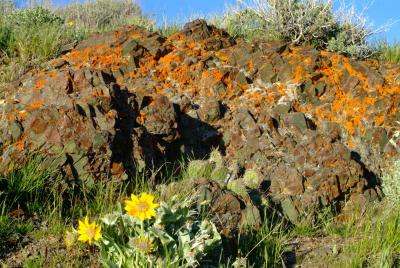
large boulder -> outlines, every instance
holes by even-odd
[[[357,62],[340,55],[303,47],[293,47],[281,42],[248,43],[234,40],[224,31],[197,20],[186,25],[183,30],[168,38],[136,26],[127,26],[116,31],[93,35],[59,58],[51,61],[45,70],[33,69],[0,92],[0,172],[5,173],[16,166],[24,163],[30,154],[39,152],[55,159],[65,176],[73,178],[107,179],[112,176],[126,179],[139,170],[175,160],[181,153],[204,159],[214,148],[220,148],[227,165],[236,167],[227,175],[232,181],[251,170],[244,184],[264,191],[278,204],[291,220],[295,221],[301,211],[316,207],[329,206],[345,200],[368,200],[380,198],[379,179],[381,171],[397,153],[400,85],[399,66],[382,64],[375,61]]]

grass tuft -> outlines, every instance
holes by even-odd
[[[382,57],[385,61],[396,64],[400,64],[400,42],[396,42],[398,43],[390,44],[392,45],[384,44],[380,49]]]

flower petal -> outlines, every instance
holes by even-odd
[[[133,194],[131,194],[131,200],[134,202],[138,202],[139,200],[137,196]]]

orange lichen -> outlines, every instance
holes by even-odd
[[[193,77],[190,68],[186,66],[180,66],[176,68],[176,72],[173,73],[172,78],[173,78],[178,82],[184,84],[185,84],[191,81]]]
[[[378,126],[381,126],[383,123],[385,119],[385,116],[383,115],[378,115],[380,116],[375,116],[375,121]]]
[[[52,71],[49,73],[49,77],[53,80],[55,80],[57,76],[57,75],[56,71]]]
[[[392,106],[393,107],[390,107],[388,111],[388,115],[395,115],[397,112],[397,108]]]
[[[122,55],[122,50],[120,46],[107,48],[105,45],[97,45],[92,47],[81,50],[74,50],[63,56],[64,59],[73,64],[74,68],[80,68],[88,66],[98,69],[105,68],[118,69],[122,64],[127,65],[128,61]]]
[[[394,82],[395,72],[388,72],[385,78],[385,83],[371,85],[366,74],[360,71],[355,70],[350,60],[344,56],[322,51],[320,55],[326,58],[321,62],[320,67],[316,72],[323,76],[317,81],[323,82],[327,87],[334,89],[329,91],[323,96],[319,97],[320,100],[325,101],[329,100],[330,105],[324,105],[318,106],[308,105],[303,109],[308,112],[312,112],[317,120],[326,120],[335,122],[341,125],[348,131],[349,137],[349,144],[354,143],[351,137],[359,133],[366,133],[366,126],[370,125],[372,121],[379,125],[383,125],[387,119],[383,114],[374,115],[376,102],[388,95],[400,94],[399,83]],[[352,90],[348,88],[344,88],[343,79],[345,75],[356,78],[358,82],[357,86]],[[395,114],[397,110],[393,106],[388,109],[387,115],[391,115]],[[300,68],[294,74],[295,82],[300,76]],[[376,64],[376,62],[371,62],[370,64]]]
[[[36,101],[32,101],[30,105],[31,106],[28,106],[26,110],[29,111],[35,110],[40,108],[43,107],[44,103],[44,101],[40,100],[34,100]]]
[[[349,148],[355,148],[355,144],[353,138],[351,137],[349,137],[348,144],[347,144]]]
[[[116,118],[117,114],[116,114],[115,110],[111,110],[105,114],[107,118],[112,119]]]
[[[229,57],[228,56],[227,54],[221,51],[217,51],[215,54],[216,57],[220,60],[225,63],[228,62]]]
[[[303,63],[307,65],[308,65],[312,64],[312,60],[311,57],[307,57],[307,58],[303,60]]]
[[[18,112],[18,117],[20,121],[23,121],[25,118],[26,114],[26,110],[22,110]]]
[[[14,146],[15,146],[16,149],[20,151],[24,150],[25,146],[25,142],[26,138],[23,136],[22,136],[18,138]]]
[[[293,81],[294,83],[298,83],[303,79],[304,79],[305,76],[303,67],[299,66],[297,66],[295,70]]]
[[[170,53],[164,56],[165,57],[160,58],[159,63],[164,64],[169,64],[173,62],[177,62],[178,63],[182,62],[182,60],[180,56],[174,53]]]
[[[197,95],[215,98],[229,102],[230,107],[236,108],[245,105],[258,111],[267,106],[274,107],[279,101],[290,101],[294,110],[310,114],[314,117],[317,125],[322,121],[329,121],[337,123],[343,127],[349,134],[348,146],[354,145],[353,136],[363,133],[372,125],[388,125],[390,120],[394,119],[400,99],[387,104],[386,98],[396,98],[400,93],[399,67],[395,65],[385,67],[385,73],[384,82],[376,81],[362,71],[367,68],[377,68],[379,63],[375,61],[366,62],[356,65],[349,59],[342,55],[323,51],[318,54],[299,47],[292,47],[277,56],[283,58],[284,62],[289,64],[288,69],[292,72],[289,81],[281,81],[267,86],[249,85],[237,79],[238,69],[227,65],[230,59],[235,59],[236,49],[226,48],[215,52],[204,50],[206,40],[195,42],[190,38],[181,33],[176,33],[169,37],[165,43],[168,52],[158,59],[146,51],[137,60],[138,66],[127,71],[117,78],[117,83],[121,86],[126,86],[130,92],[148,96],[165,95],[168,88],[172,88],[178,92],[185,91],[186,96],[193,97]],[[91,67],[97,69],[107,68],[114,70],[120,69],[121,65],[128,66],[128,59],[123,56],[120,44],[116,43],[112,46],[104,45],[98,45],[80,50],[72,50],[63,57],[75,68]],[[311,98],[305,103],[296,99],[298,93],[297,88],[291,84],[298,86],[304,82],[308,82],[313,87],[321,83],[327,88],[322,96],[319,91],[317,96],[306,96]],[[240,68],[251,76],[256,75],[261,63],[259,59],[253,58],[242,63]],[[104,92],[95,88],[91,94],[96,97],[105,97]],[[223,67],[217,64],[215,68],[207,67],[210,59],[221,62]],[[143,34],[130,32],[128,38],[139,39],[143,38]],[[27,109],[36,109],[42,107],[42,102],[31,103]],[[141,111],[137,119],[138,123],[144,123],[146,114]],[[55,78],[56,74],[41,72],[37,77],[48,77]],[[390,108],[379,109],[379,115],[376,108],[378,102],[382,102]],[[42,79],[37,82],[35,89],[40,89],[44,84],[46,80]],[[263,55],[262,64],[272,62],[268,55]],[[194,56],[196,60],[188,64],[184,64],[184,59]],[[124,32],[114,32],[115,36],[121,38]],[[107,118],[113,118],[117,115],[106,113]]]
[[[47,80],[42,79],[38,81],[35,86],[35,90],[37,91],[39,90],[45,85],[46,81]]]
[[[202,78],[204,87],[209,87],[214,86],[221,82],[223,82],[226,77],[227,73],[224,72],[218,69],[208,69],[202,73]]]
[[[122,175],[124,172],[124,168],[122,163],[119,163],[113,162],[111,166],[111,170],[113,175]]]
[[[134,34],[130,34],[128,37],[132,39],[139,39],[143,38],[143,35],[140,33],[132,33]]]
[[[139,123],[142,124],[146,121],[145,120],[146,113],[142,111],[140,111],[140,113],[137,120],[138,120]]]
[[[370,96],[366,96],[368,97],[364,98],[364,103],[369,106],[371,106],[371,107],[375,105],[376,100]]]

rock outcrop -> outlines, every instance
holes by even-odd
[[[302,47],[292,47],[280,42],[261,42],[249,43],[234,40],[223,31],[198,20],[186,25],[183,30],[167,38],[133,25],[113,32],[93,35],[59,58],[49,62],[46,70],[32,70],[0,92],[0,171],[5,172],[27,160],[29,153],[40,152],[54,158],[66,177],[73,179],[107,179],[111,177],[126,178],[140,170],[174,159],[181,154],[187,154],[199,159],[207,156],[213,148],[219,148],[229,169],[227,180],[233,180],[252,170],[252,184],[271,196],[293,222],[300,212],[313,207],[327,206],[346,199],[352,204],[380,198],[379,177],[381,171],[392,157],[397,155],[400,90],[399,66],[393,66],[375,61],[355,61],[338,54]]]

